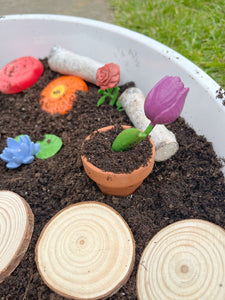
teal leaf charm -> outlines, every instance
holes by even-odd
[[[128,128],[124,130],[117,136],[112,145],[112,150],[117,152],[127,150],[125,149],[131,148],[142,141],[148,135],[135,128]]]
[[[55,135],[49,134],[47,134],[43,137],[45,138],[41,141],[37,141],[40,145],[41,150],[40,151],[36,156],[38,158],[42,159],[46,159],[53,156],[60,150],[62,146],[62,142],[61,138],[60,138]]]

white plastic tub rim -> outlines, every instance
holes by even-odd
[[[218,92],[220,86],[209,76],[197,66],[177,52],[166,46],[146,36],[119,26],[99,21],[83,18],[59,15],[39,14],[25,14],[23,15],[14,15],[2,16],[0,19],[0,35],[1,45],[0,68],[10,61],[21,56],[30,55],[40,58],[44,58],[48,56],[50,50],[54,45],[58,45],[75,52],[81,55],[90,57],[104,64],[111,62],[119,64],[121,69],[121,79],[120,84],[130,81],[134,81],[137,87],[139,87],[146,95],[156,82],[166,75],[173,76],[179,76],[184,83],[185,87],[189,87],[190,89],[182,114],[185,120],[197,133],[206,137],[208,141],[212,143],[218,158],[225,158],[225,140],[224,136],[225,124],[225,107],[222,102],[222,99],[217,98]],[[223,170],[225,175],[225,166]]]

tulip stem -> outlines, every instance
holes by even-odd
[[[145,139],[150,133],[154,127],[154,124],[153,126],[151,122],[147,128],[146,128],[144,132],[140,132],[138,135],[139,139],[140,138],[138,142],[136,143],[138,143]]]
[[[145,129],[144,134],[149,135],[152,130],[153,130],[154,127],[155,126],[150,123],[148,127]]]

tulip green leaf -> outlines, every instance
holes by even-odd
[[[58,137],[56,135],[48,134],[47,134],[43,137],[45,138],[41,141],[37,141],[37,143],[39,143],[41,148],[40,152],[36,155],[36,157],[42,159],[46,159],[53,156],[61,149],[62,145],[62,140]]]
[[[136,128],[128,128],[124,130],[117,136],[112,145],[112,150],[116,152],[123,151],[127,149],[131,148],[142,141],[147,135]]]

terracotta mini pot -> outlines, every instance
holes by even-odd
[[[95,181],[98,186],[103,193],[106,194],[118,196],[127,196],[133,193],[142,183],[145,178],[150,174],[152,170],[154,165],[155,151],[155,147],[153,141],[149,136],[149,139],[152,145],[152,154],[147,164],[137,169],[130,173],[115,173],[102,170],[95,166],[87,160],[87,159],[83,154],[81,157],[86,174],[94,181]],[[113,128],[115,126],[108,126],[100,129],[97,131],[102,132],[107,131]],[[121,126],[125,129],[131,126]],[[90,139],[90,134],[86,139]]]

